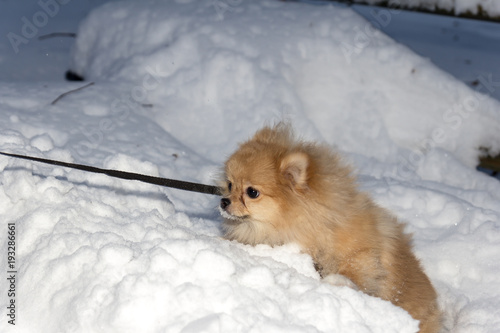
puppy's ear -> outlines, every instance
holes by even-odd
[[[285,179],[287,179],[294,187],[299,188],[303,188],[307,186],[307,170],[309,163],[309,158],[306,153],[300,152],[295,152],[289,154],[283,158],[282,162],[281,160],[280,170]]]

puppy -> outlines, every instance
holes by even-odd
[[[291,242],[299,244],[302,250],[312,256],[317,270],[324,280],[335,285],[345,285],[389,301],[406,310],[416,319],[420,321],[420,332],[438,332],[440,327],[440,316],[434,288],[422,269],[418,260],[412,252],[410,236],[403,233],[404,226],[389,212],[375,204],[366,194],[359,191],[350,168],[342,164],[338,156],[325,145],[296,141],[289,126],[280,122],[275,127],[266,127],[257,132],[254,137],[240,146],[225,163],[224,178],[221,185],[223,197],[220,203],[220,211],[224,219],[225,239],[253,245],[261,243],[273,246]]]

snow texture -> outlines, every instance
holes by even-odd
[[[500,152],[500,104],[488,96],[489,80],[485,77],[483,94],[474,91],[373,28],[350,9],[275,1],[177,1],[124,1],[108,3],[93,11],[80,26],[72,58],[72,69],[96,84],[51,103],[57,96],[84,84],[51,82],[3,82],[0,86],[0,150],[202,183],[213,183],[225,158],[260,126],[284,119],[289,120],[304,139],[324,141],[336,147],[356,168],[361,188],[407,223],[407,231],[413,233],[416,253],[437,290],[447,332],[500,332],[500,183],[475,170],[480,146]],[[346,287],[337,287],[321,282],[310,258],[292,244],[274,248],[261,245],[252,247],[221,239],[218,198],[3,157],[0,157],[0,219],[3,225],[1,266],[6,275],[1,280],[1,290],[12,288],[7,272],[8,223],[15,224],[15,297],[0,295],[0,332],[416,332],[418,325],[402,308]],[[15,300],[16,326],[8,324],[11,300]]]

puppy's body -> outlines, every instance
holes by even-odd
[[[287,125],[279,124],[272,128],[267,127],[261,130],[250,140],[244,143],[226,162],[224,191],[221,203],[221,212],[225,219],[224,224],[226,238],[248,244],[264,243],[273,246],[293,242],[299,244],[303,250],[311,255],[320,274],[328,282],[356,287],[370,295],[381,297],[405,309],[416,319],[420,320],[420,332],[438,332],[440,325],[440,312],[437,305],[435,291],[411,250],[410,237],[403,233],[403,226],[390,213],[378,206],[365,194],[358,191],[350,169],[342,164],[337,156],[326,146],[296,141]]]

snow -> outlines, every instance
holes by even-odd
[[[378,31],[350,9],[274,1],[176,1],[114,1],[97,8],[81,23],[72,53],[71,68],[96,84],[64,97],[51,106],[56,97],[85,83],[50,81],[2,81],[0,88],[0,150],[202,183],[213,183],[226,157],[261,125],[287,118],[305,139],[326,141],[344,154],[357,170],[361,188],[407,223],[407,231],[413,233],[416,253],[437,290],[448,332],[494,332],[500,330],[500,183],[475,170],[480,146],[500,152],[500,103],[488,96],[487,85],[478,93]],[[292,244],[274,248],[262,245],[252,247],[221,239],[218,198],[3,157],[0,157],[0,218],[3,222],[1,266],[5,273],[0,289],[8,290],[7,223],[16,224],[15,297],[0,295],[0,331],[5,332],[63,331],[86,332],[416,332],[418,324],[404,310],[358,291],[321,282],[310,258]],[[8,321],[10,300],[16,300],[15,328]]]
[[[412,11],[396,10],[360,5],[352,5],[353,9],[392,38],[407,46],[420,55],[431,59],[434,64],[448,72],[474,89],[476,88],[500,101],[500,85],[498,81],[500,74],[500,68],[498,64],[498,55],[500,51],[500,35],[497,31],[499,23],[452,17]]]

